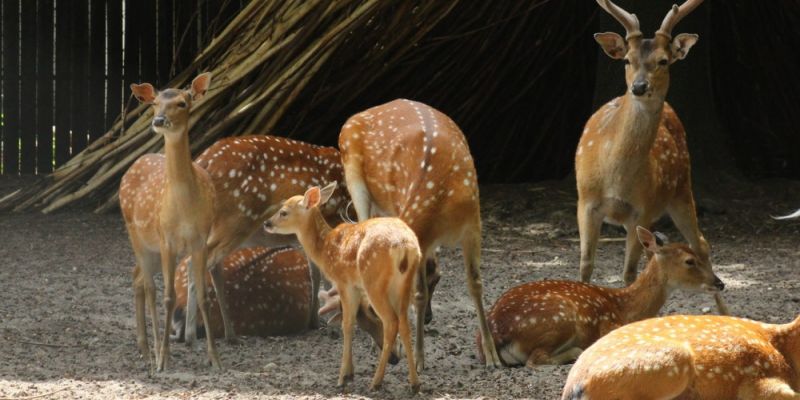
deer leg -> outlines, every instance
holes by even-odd
[[[700,257],[704,258],[710,265],[709,247],[708,243],[699,230],[695,209],[695,203],[691,192],[681,198],[676,199],[673,203],[668,206],[667,211],[677,228],[689,243],[692,249],[696,251]],[[714,297],[719,313],[723,315],[729,315],[729,311],[727,305],[719,292],[715,292]]]
[[[209,305],[206,298],[206,289],[205,279],[206,271],[207,249],[204,247],[192,254],[193,264],[193,268],[191,272],[194,276],[197,287],[195,294],[197,298],[198,307],[204,324],[208,356],[212,366],[218,369],[222,369],[218,354],[214,342],[213,331],[210,325],[209,314]],[[220,292],[217,292],[217,299],[221,299]],[[224,309],[221,300],[220,302],[220,310]]]
[[[312,262],[310,258],[307,257],[309,269],[309,273],[311,282],[311,300],[309,310],[310,315],[309,318],[309,328],[314,329],[319,328],[319,315],[318,311],[320,307],[318,294],[321,280],[321,274],[317,265]]]
[[[165,329],[160,340],[160,357],[158,361],[157,371],[161,372],[165,370],[168,364],[169,352],[169,338],[175,303],[175,293],[174,280],[176,264],[176,255],[174,251],[166,245],[161,245],[161,255],[162,271],[164,279],[164,296],[163,301],[166,316],[165,321]]]
[[[627,233],[626,238],[626,243],[624,269],[623,275],[626,285],[629,285],[635,281],[638,271],[638,265],[641,259],[643,250],[642,246],[639,241],[636,231],[636,226],[643,226],[649,228],[649,224],[646,222],[646,219],[641,219],[633,223],[628,223],[624,225]]]
[[[185,314],[185,320],[184,341],[187,346],[191,347],[197,338],[197,305],[195,293],[196,293],[196,284],[193,273],[193,260],[190,256],[187,262],[186,278],[187,282],[186,289],[187,287]]]
[[[228,343],[233,344],[239,344],[230,315],[230,310],[227,297],[227,293],[225,290],[225,280],[223,274],[221,262],[218,261],[213,263],[212,267],[209,270],[212,282],[216,295],[217,302],[218,302],[224,328],[225,338]],[[210,326],[206,325],[206,337],[209,337],[209,327]]]
[[[133,286],[135,301],[135,311],[137,330],[137,344],[142,355],[142,356],[149,367],[152,368],[152,361],[147,336],[145,297],[145,291],[141,267],[136,265],[133,272],[134,278]]]
[[[480,331],[482,338],[482,348],[485,358],[485,365],[488,367],[501,367],[502,365],[495,346],[492,335],[489,329],[482,300],[483,288],[480,270],[480,231],[473,230],[462,242],[462,246],[465,262],[467,281],[470,294],[474,302],[477,313]]]
[[[338,382],[337,386],[344,389],[346,381],[352,380],[354,371],[353,365],[352,348],[352,342],[355,320],[360,301],[357,294],[350,288],[346,288],[338,287],[340,295],[342,310],[343,351]]]
[[[603,219],[603,215],[594,208],[594,205],[579,198],[578,205],[577,218],[578,222],[580,241],[580,269],[581,281],[586,282],[590,282],[594,266],[595,256]]]
[[[417,268],[417,281],[415,293],[416,323],[416,368],[417,372],[421,372],[424,368],[424,330],[426,311],[429,296],[426,269],[421,266]],[[424,263],[427,263],[427,257],[425,257]]]
[[[376,390],[382,383],[385,373],[385,369],[394,346],[398,330],[398,318],[387,298],[389,293],[377,293],[381,298],[371,302],[373,308],[378,315],[382,323],[383,329],[383,344],[378,366],[375,373],[369,390]]]
[[[415,358],[415,352],[412,348],[411,343],[411,339],[407,308],[407,303],[406,307],[399,310],[398,318],[399,320],[399,334],[405,351],[408,364],[409,377],[409,381],[413,393],[418,393],[420,388],[420,384],[416,367]]]

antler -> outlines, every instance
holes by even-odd
[[[679,7],[675,4],[667,14],[662,23],[661,27],[655,34],[661,34],[671,38],[671,33],[675,25],[687,15],[690,13],[701,4],[702,4],[703,0],[688,0]]]
[[[614,17],[617,21],[621,23],[626,30],[626,40],[639,36],[643,36],[640,30],[640,24],[638,19],[635,14],[629,13],[609,0],[596,0],[599,5],[606,11]]]

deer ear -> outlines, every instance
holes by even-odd
[[[204,96],[210,85],[211,77],[211,73],[206,73],[198,75],[192,82],[190,92],[193,101],[196,101],[200,99]]]
[[[688,54],[691,48],[696,44],[700,37],[696,34],[692,34],[682,33],[675,37],[671,45],[672,53],[672,62],[684,59]]]
[[[302,204],[306,209],[311,209],[311,208],[319,206],[321,198],[321,192],[319,186],[313,186],[305,192]]]
[[[652,233],[648,230],[641,226],[637,226],[637,235],[641,244],[642,244],[646,251],[653,253],[657,253],[661,246],[659,239]]]
[[[619,34],[612,32],[607,32],[603,33],[597,33],[593,36],[606,54],[613,59],[623,59],[628,51],[626,42]]]
[[[321,197],[320,204],[324,204],[330,199],[334,192],[337,187],[337,182],[333,181],[321,189]]]
[[[141,84],[131,84],[130,87],[133,94],[137,99],[139,101],[144,104],[152,104],[156,97],[157,93],[153,86],[149,83],[145,83]]]

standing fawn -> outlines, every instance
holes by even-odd
[[[383,345],[379,363],[370,388],[375,389],[381,384],[398,330],[407,356],[409,372],[409,381],[414,392],[418,391],[419,383],[415,366],[407,312],[418,266],[421,260],[420,248],[414,232],[402,221],[396,218],[375,218],[356,224],[342,224],[332,229],[324,219],[319,209],[331,196],[335,188],[335,182],[321,190],[316,186],[311,188],[302,196],[294,196],[285,201],[279,211],[263,224],[270,233],[295,234],[309,258],[315,262],[324,274],[337,288],[341,300],[344,347],[338,385],[343,387],[346,380],[353,377],[352,344],[353,326],[359,309],[371,306],[382,322],[383,330]]]
[[[581,254],[580,269],[582,282],[590,282],[602,222],[622,225],[627,231],[624,271],[625,283],[633,283],[642,251],[636,240],[636,226],[649,226],[666,212],[697,254],[708,264],[710,247],[698,228],[691,183],[690,164],[684,128],[676,113],[665,100],[669,85],[669,68],[672,63],[684,59],[699,37],[694,34],[681,34],[672,39],[672,28],[703,1],[688,0],[681,7],[673,6],[653,39],[645,39],[640,30],[638,19],[608,0],[597,0],[601,7],[619,21],[626,28],[626,38],[610,32],[596,34],[595,39],[609,57],[625,60],[625,75],[629,90],[622,96],[607,103],[588,120],[577,148],[575,163],[578,194],[577,220],[579,225]],[[715,297],[723,313],[725,308],[718,292]]]
[[[423,324],[430,320],[430,299],[439,277],[435,260],[435,251],[440,246],[461,245],[465,259],[468,288],[478,315],[479,328],[484,338],[490,338],[482,298],[483,291],[480,271],[481,223],[477,176],[465,137],[459,128],[449,117],[427,105],[409,100],[400,99],[369,109],[350,118],[342,128],[339,139],[347,186],[360,221],[376,215],[396,216],[408,224],[418,237],[426,268],[420,268],[416,296],[417,322],[416,352],[418,369],[424,369]],[[493,341],[487,339],[482,345],[486,366],[501,366]]]
[[[789,324],[775,325],[745,319],[722,316],[669,316],[641,321],[617,329],[595,343],[582,354],[570,371],[562,396],[563,400],[597,399],[620,400],[679,399],[724,399],[757,400],[800,399],[800,316]]]
[[[226,294],[231,301],[230,315],[231,321],[237,334],[248,336],[269,336],[293,334],[303,332],[311,327],[310,299],[311,283],[306,256],[299,250],[287,247],[277,248],[254,247],[234,250],[220,262]],[[184,314],[187,302],[187,277],[188,259],[184,259],[178,267],[175,281],[177,296],[176,309],[173,322],[177,339],[182,339],[185,331],[185,323]],[[206,285],[209,307],[209,314],[212,337],[218,338],[224,335],[220,309],[215,294],[210,285]]]
[[[119,193],[120,205],[136,260],[134,271],[134,287],[138,345],[143,355],[151,366],[146,330],[145,311],[145,299],[149,305],[152,321],[157,370],[162,371],[167,367],[169,355],[169,338],[175,300],[174,278],[177,256],[190,254],[194,260],[191,273],[197,282],[203,287],[206,273],[207,249],[206,245],[214,218],[215,194],[212,181],[204,169],[192,162],[189,147],[189,116],[192,104],[204,95],[210,83],[210,74],[201,74],[192,81],[191,90],[169,89],[157,92],[150,83],[130,85],[134,95],[142,103],[151,104],[154,112],[152,126],[156,133],[163,135],[165,142],[165,155],[151,154],[140,157],[123,176]],[[155,287],[153,277],[161,266],[164,282],[165,329],[159,343],[157,312],[155,305]],[[210,331],[205,291],[197,291],[196,296],[206,330]],[[214,367],[222,368],[212,337],[206,339],[209,359]]]
[[[528,283],[512,288],[500,297],[490,312],[488,321],[501,359],[507,365],[525,365],[532,367],[538,364],[560,364],[572,361],[587,347],[616,328],[635,321],[656,316],[673,289],[680,289],[715,292],[724,288],[722,281],[714,275],[710,267],[688,246],[681,244],[665,244],[645,228],[637,227],[638,239],[651,257],[645,269],[630,286],[623,288],[605,288],[581,282],[548,280]]]
[[[227,138],[215,142],[196,159],[196,163],[208,172],[214,185],[218,200],[208,245],[208,264],[211,268],[211,276],[218,293],[226,337],[231,340],[235,339],[234,330],[227,315],[227,303],[222,285],[221,268],[216,267],[226,255],[238,247],[255,246],[273,247],[291,244],[285,235],[266,235],[261,226],[263,219],[273,214],[280,206],[282,200],[303,192],[312,185],[321,185],[343,180],[343,173],[339,152],[335,148],[317,146],[294,140],[270,136],[258,135]],[[346,209],[349,199],[345,190],[337,190],[333,197],[322,209],[323,214],[329,222],[339,222]],[[316,295],[319,284],[319,271],[312,265],[312,290],[308,292],[310,304],[309,310],[312,326],[316,326],[318,302]],[[189,295],[186,310],[186,342],[192,343],[196,335],[196,306]],[[190,274],[187,290],[193,291],[193,282]]]

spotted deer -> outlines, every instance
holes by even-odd
[[[581,251],[580,272],[582,281],[590,282],[602,222],[622,225],[627,231],[624,271],[625,283],[634,282],[641,253],[636,237],[636,226],[649,226],[666,212],[697,254],[707,262],[709,258],[709,246],[698,227],[691,184],[690,163],[684,128],[675,111],[665,100],[669,85],[669,65],[685,58],[698,39],[696,34],[680,34],[673,38],[671,32],[677,23],[701,4],[703,0],[688,0],[681,7],[675,6],[667,14],[654,38],[644,39],[637,18],[608,0],[597,0],[601,7],[621,23],[626,28],[626,38],[611,32],[595,34],[595,39],[609,57],[625,61],[625,77],[629,88],[624,95],[608,102],[589,118],[579,142],[575,158],[575,167],[579,199],[577,210]],[[720,294],[715,294],[716,302],[725,310]]]
[[[272,233],[296,235],[306,253],[320,268],[323,273],[337,288],[341,300],[344,347],[338,383],[341,388],[353,376],[352,345],[353,326],[358,310],[369,305],[381,320],[384,334],[381,356],[371,386],[374,390],[381,384],[398,331],[406,353],[409,371],[409,381],[414,392],[419,391],[419,382],[414,360],[414,352],[411,348],[410,330],[407,312],[418,266],[422,257],[417,239],[413,231],[399,218],[375,218],[355,224],[343,224],[331,229],[318,208],[329,199],[335,188],[335,182],[322,189],[316,186],[309,189],[304,195],[294,196],[285,201],[279,211],[264,223],[265,229]]]
[[[645,320],[621,327],[599,340],[581,355],[569,373],[562,396],[562,400],[597,399],[639,400],[656,399],[726,399],[755,400],[800,399],[800,316],[789,324],[775,325],[746,319],[723,316],[669,316]]]
[[[293,244],[289,237],[282,235],[268,235],[260,228],[264,219],[274,214],[284,199],[303,192],[309,187],[344,180],[339,152],[335,148],[317,146],[289,139],[263,135],[253,135],[220,139],[208,148],[196,159],[196,163],[207,171],[213,183],[218,200],[208,245],[208,264],[211,268],[211,276],[216,288],[222,284],[222,268],[215,268],[223,258],[238,247],[258,246],[271,247]],[[338,223],[346,213],[349,197],[344,189],[337,190],[332,197],[322,208],[322,213],[329,222]],[[316,296],[320,279],[318,270],[312,264],[312,290],[308,291],[310,305],[309,310],[312,326],[317,326],[317,315],[318,301]],[[192,296],[187,296],[185,340],[190,343],[195,339],[196,315]],[[228,321],[225,291],[218,288],[222,295],[216,297],[220,301],[226,338],[233,340],[235,336],[232,324]],[[192,278],[190,274],[186,290],[193,291]]]
[[[724,289],[724,284],[712,271],[710,266],[688,246],[683,244],[664,244],[663,240],[643,227],[637,227],[638,239],[651,257],[644,270],[630,286],[622,288],[608,288],[581,282],[552,280],[531,282],[514,287],[501,295],[488,315],[488,322],[501,359],[506,366],[525,365],[532,367],[539,364],[561,364],[575,360],[583,350],[612,330],[629,323],[656,316],[674,289],[697,291],[714,292]]]
[[[300,333],[312,327],[310,294],[312,289],[307,259],[301,251],[290,247],[269,248],[263,247],[249,247],[235,250],[224,258],[220,263],[226,294],[231,301],[230,316],[234,329],[238,335],[264,337]],[[185,321],[184,316],[187,300],[187,280],[188,259],[184,259],[178,267],[175,282],[177,295],[176,308],[173,324],[177,339],[182,341],[185,331]],[[224,335],[221,313],[213,287],[207,284],[206,289],[209,306],[209,315],[213,337],[218,338]],[[199,325],[199,333],[201,337],[205,335],[204,327]]]
[[[152,105],[153,114],[152,126],[155,132],[164,137],[164,154],[150,154],[140,157],[128,170],[122,178],[119,194],[120,205],[136,260],[134,271],[134,289],[138,347],[152,369],[147,337],[145,315],[145,300],[149,306],[151,314],[157,370],[162,371],[167,367],[169,355],[169,336],[175,301],[174,277],[177,256],[190,254],[194,261],[191,273],[200,285],[204,286],[208,251],[206,245],[212,227],[216,199],[213,184],[207,172],[191,160],[189,145],[189,116],[193,103],[201,99],[209,87],[211,76],[206,73],[193,79],[190,90],[168,89],[157,92],[150,83],[130,85],[132,92],[140,102]],[[165,329],[159,340],[158,313],[155,306],[155,290],[154,277],[160,266],[164,280],[164,295],[163,302],[166,312]],[[197,291],[196,298],[206,330],[210,331],[205,291]],[[212,337],[207,336],[208,357],[215,368],[222,368]]]
[[[440,275],[435,262],[435,251],[440,246],[461,245],[465,259],[468,288],[477,312],[479,328],[484,338],[490,338],[483,305],[483,289],[480,271],[481,222],[477,176],[467,142],[462,132],[450,118],[428,105],[404,99],[399,99],[367,110],[349,118],[341,130],[339,140],[346,181],[359,220],[363,221],[372,216],[396,216],[408,224],[418,237],[426,267],[420,268],[416,295],[417,323],[416,351],[418,370],[424,369],[423,324],[430,320],[430,299]],[[501,366],[493,341],[485,339],[482,347],[486,366]]]

